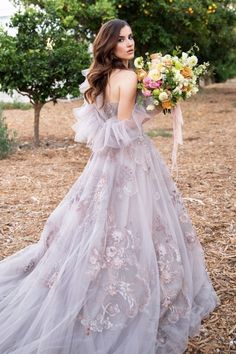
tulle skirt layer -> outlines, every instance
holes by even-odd
[[[0,354],[180,354],[185,350],[189,336],[199,333],[201,319],[208,315],[215,307],[218,301],[205,268],[203,252],[182,201],[181,197],[162,160],[152,143],[146,136],[140,136],[132,144],[119,148],[105,148],[101,151],[93,153],[83,173],[48,219],[38,243],[30,246],[0,262]]]

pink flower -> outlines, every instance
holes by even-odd
[[[161,80],[155,81],[151,79],[151,78],[147,76],[148,77],[145,77],[143,81],[144,87],[148,89],[149,88],[153,89],[158,88],[161,86],[162,82]]]
[[[148,77],[145,77],[143,81],[143,83],[145,88],[149,88],[149,86],[152,80]]]
[[[163,81],[159,80],[157,81],[151,81],[149,85],[149,87],[153,89],[158,88],[161,86],[162,82]]]
[[[142,91],[143,95],[147,97],[151,96],[152,94],[150,90],[144,88]]]

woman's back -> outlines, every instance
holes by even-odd
[[[134,71],[128,70],[122,70],[116,69],[112,71],[108,83],[105,89],[105,96],[104,103],[111,102],[118,102],[118,107],[117,118],[121,120],[128,119],[130,118],[135,102],[136,95],[137,81],[137,77]]]
[[[119,102],[119,94],[120,94],[119,90],[119,86],[121,75],[119,75],[121,71],[120,69],[117,69],[113,70],[108,81],[108,83],[105,89],[105,102],[108,103]]]

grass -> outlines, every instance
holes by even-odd
[[[16,101],[12,102],[6,102],[0,101],[0,110],[9,110],[13,109],[28,110],[32,108],[32,104],[30,103],[25,103]]]
[[[151,129],[153,130],[149,130],[147,133],[148,136],[152,138],[160,136],[163,137],[172,137],[172,133],[169,132],[163,129]]]

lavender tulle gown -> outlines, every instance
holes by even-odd
[[[218,300],[205,268],[203,252],[177,189],[166,167],[154,145],[141,129],[143,121],[150,118],[144,108],[136,104],[131,118],[126,121],[117,121],[117,103],[111,103],[98,110],[97,105],[85,104],[74,113],[80,117],[74,127],[77,141],[87,141],[93,152],[83,172],[62,201],[49,217],[38,243],[31,245],[0,262],[0,354],[182,354],[186,348],[188,337],[198,334],[201,320],[216,307]]]

